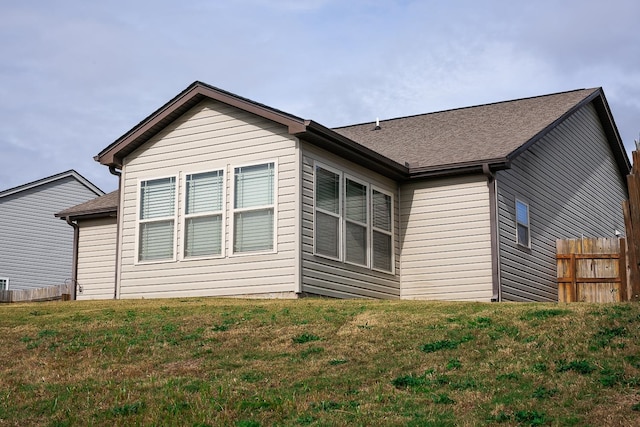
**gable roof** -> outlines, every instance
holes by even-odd
[[[0,191],[0,198],[4,197],[24,191],[69,177],[72,177],[80,183],[99,196],[104,194],[103,191],[74,170],[68,170],[60,173],[28,183],[11,188],[6,190]]]
[[[74,219],[81,218],[88,219],[86,218],[99,217],[114,216],[116,215],[119,203],[119,190],[114,191],[109,193],[72,207],[66,209],[55,214],[56,217]]]
[[[381,121],[378,130],[373,122],[333,129],[338,133],[398,162],[408,162],[413,175],[441,174],[448,172],[454,173],[464,169],[478,168],[486,164],[497,170],[508,166],[511,161],[570,115],[589,102],[594,103],[616,158],[619,168],[624,175],[629,172],[630,164],[601,89],[585,89],[469,107]]]
[[[285,112],[264,105],[201,82],[196,81],[175,97],[169,101],[107,147],[93,158],[97,161],[112,168],[121,168],[123,158],[147,141],[173,121],[204,99],[209,99],[224,103],[286,126],[290,134],[333,151],[345,158],[352,160],[395,178],[401,178],[408,172],[407,168],[362,145],[350,140],[312,120],[306,120]]]
[[[373,122],[331,129],[311,120],[306,120],[201,82],[196,81],[99,153],[94,159],[111,168],[121,168],[123,158],[147,141],[174,120],[204,99],[210,99],[233,106],[286,126],[290,134],[392,178],[400,180],[410,178],[483,171],[486,166],[492,171],[507,168],[513,159],[584,105],[593,102],[603,125],[621,174],[626,175],[630,169],[630,163],[601,88],[577,90],[553,94],[382,121],[377,131]]]

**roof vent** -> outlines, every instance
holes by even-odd
[[[379,118],[376,118],[376,125],[374,129],[375,130],[381,130],[381,128],[379,122]]]

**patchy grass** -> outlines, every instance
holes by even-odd
[[[17,304],[0,306],[0,342],[4,363],[0,365],[0,426],[132,425],[255,426],[393,425],[399,426],[512,425],[634,425],[640,410],[640,304],[591,305],[443,303],[439,302],[306,299],[291,301],[193,299]]]

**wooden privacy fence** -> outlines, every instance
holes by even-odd
[[[38,301],[69,300],[73,289],[71,283],[69,283],[60,285],[26,290],[0,290],[0,303],[6,303],[25,302]]]
[[[624,238],[585,238],[581,239],[557,240],[557,254],[558,302],[614,302],[627,301],[629,293],[627,277],[626,246]]]
[[[631,172],[627,177],[627,183],[629,198],[622,203],[628,248],[627,255],[630,291],[628,295],[629,300],[634,301],[640,301],[640,169],[640,154],[637,150],[632,152],[633,162],[633,166]],[[640,143],[636,140],[636,146]]]

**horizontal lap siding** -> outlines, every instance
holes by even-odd
[[[298,170],[297,141],[289,135],[285,127],[223,104],[212,101],[206,101],[197,105],[125,159],[123,189],[121,260],[120,298],[195,296],[218,296],[292,293],[296,291],[297,223],[296,209],[298,196],[297,189]],[[135,264],[136,244],[137,185],[139,180],[181,174],[178,183],[177,253],[183,250],[183,186],[185,174],[224,168],[226,185],[224,241],[226,254],[222,259],[182,260],[152,264]],[[251,255],[231,255],[232,188],[234,167],[247,164],[261,163],[276,160],[278,174],[276,178],[277,194],[276,216],[277,220],[277,252]]]
[[[489,195],[486,177],[480,175],[409,183],[401,187],[401,198],[402,260],[401,264],[402,278],[402,299],[425,299],[489,301],[492,297],[491,231],[490,222]]]
[[[594,108],[589,104],[578,111],[513,161],[511,169],[497,173],[502,299],[506,301],[557,301],[555,246],[557,239],[588,237],[613,237],[615,229],[624,231],[624,222],[621,209],[621,201],[626,199],[626,190]],[[531,250],[518,247],[515,242],[515,200],[516,196],[529,203],[531,232]]]
[[[337,298],[365,298],[398,299],[400,294],[399,275],[399,244],[397,184],[393,181],[318,148],[303,142],[302,199],[302,286],[303,292]],[[313,166],[315,161],[325,164],[361,180],[375,185],[384,190],[395,194],[394,201],[395,274],[386,273],[317,256],[313,254],[314,206],[314,187]]]
[[[110,299],[114,298],[115,282],[116,236],[116,218],[104,218],[92,220],[79,221],[80,230],[79,231],[77,277],[78,287],[76,295],[78,300],[95,299]]]
[[[95,193],[72,177],[67,177],[0,198],[0,242],[0,278],[10,278],[10,289],[32,289],[63,284],[72,278],[73,228],[59,218],[54,217],[55,213],[97,197]]]

